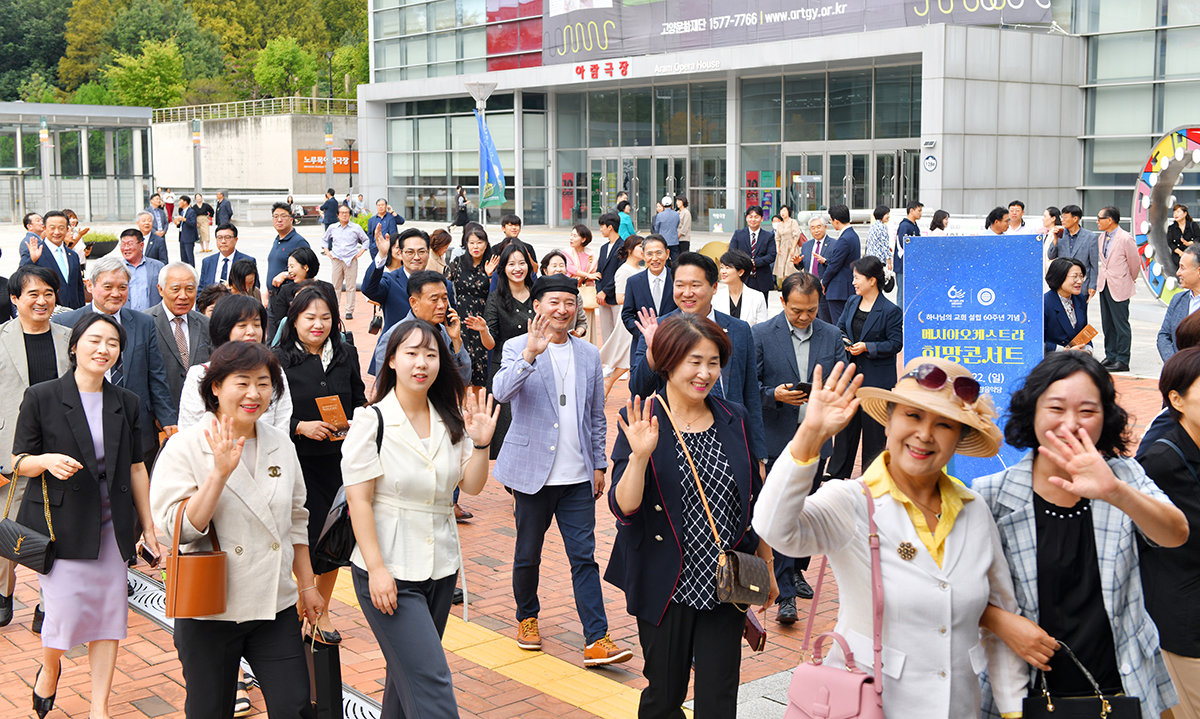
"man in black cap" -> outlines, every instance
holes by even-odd
[[[516,534],[512,578],[518,628],[517,644],[524,650],[541,650],[541,638],[537,619],[540,607],[537,594],[542,546],[552,520],[557,522],[571,567],[573,589],[585,640],[583,661],[586,667],[625,662],[633,655],[630,649],[617,647],[609,638],[595,548],[595,500],[604,492],[606,466],[603,372],[597,347],[572,335],[578,299],[577,282],[563,275],[541,276],[531,289],[535,316],[526,335],[505,342],[501,368],[492,382],[496,401],[511,403],[512,421],[492,473],[514,495]]]

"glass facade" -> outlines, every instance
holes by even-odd
[[[403,216],[424,220],[449,222],[452,218],[451,204],[456,185],[462,185],[469,195],[477,197],[479,186],[479,144],[477,123],[473,114],[474,102],[468,97],[424,101],[389,103],[388,108],[388,195],[393,205]],[[488,99],[486,120],[505,172],[506,202],[500,212],[518,212],[529,225],[546,223],[546,191],[548,162],[546,98],[544,94],[522,93],[520,115],[521,142],[517,141],[517,112],[514,94],[496,95]],[[522,152],[524,207],[516,209],[516,148]]]
[[[1073,24],[1077,33],[1087,36],[1088,54],[1084,140],[1083,204],[1090,218],[1099,207],[1112,204],[1128,215],[1131,192],[1157,138],[1175,128],[1200,122],[1200,67],[1192,61],[1200,50],[1200,4],[1178,0],[1146,0],[1138,3],[1125,0],[1075,0]],[[1183,182],[1174,189],[1179,202],[1195,207],[1200,201],[1200,173],[1185,173]]]
[[[372,8],[374,63],[372,68],[375,82],[382,82],[447,76],[541,65],[542,0],[373,0]]]

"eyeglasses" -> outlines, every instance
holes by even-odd
[[[899,378],[900,380],[911,378],[915,379],[919,386],[932,391],[939,391],[945,387],[949,378],[944,369],[932,364],[923,364]],[[980,386],[976,380],[969,376],[957,376],[952,383],[954,394],[966,404],[972,404],[978,400],[980,393]]]
[[[401,253],[405,256],[424,256],[428,254],[428,249],[420,249],[416,250],[410,249],[404,249]]]

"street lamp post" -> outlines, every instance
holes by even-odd
[[[334,54],[331,50],[324,53],[328,63],[328,71],[329,85],[328,96],[331,100],[333,97],[332,72],[332,58]]]
[[[354,174],[353,151],[353,145],[356,139],[350,138],[346,140],[348,156],[347,160],[348,164],[348,168],[350,175],[349,190],[352,194],[354,186]]]
[[[492,82],[469,82],[464,84],[465,87],[476,102],[476,107],[482,119],[485,113],[487,100],[496,88],[498,83]],[[485,220],[486,214],[485,208],[479,206],[480,224],[486,224]],[[480,195],[482,201],[483,186],[479,187]]]

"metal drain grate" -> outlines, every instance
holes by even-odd
[[[128,578],[134,589],[134,593],[129,599],[130,607],[168,631],[173,633],[173,620],[165,616],[165,590],[162,584],[138,571],[128,570]],[[381,719],[381,705],[349,686],[343,684],[343,719]],[[243,660],[243,668],[249,677],[253,677],[250,668]]]

